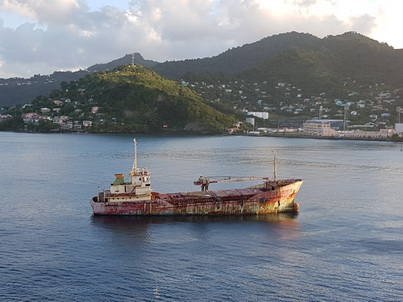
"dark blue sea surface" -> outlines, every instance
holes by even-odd
[[[278,178],[301,178],[305,181],[296,199],[300,206],[299,215],[271,215],[234,217],[93,217],[89,202],[99,189],[108,188],[116,173],[129,173],[133,160],[133,135],[29,134],[0,132],[0,239],[0,301],[403,301],[403,145],[399,143],[230,136],[196,137],[137,136],[139,167],[147,167],[151,170],[153,190],[161,192],[194,191],[201,189],[192,184],[200,176],[273,176],[273,150],[278,156]],[[232,188],[253,183],[212,184],[210,189]]]

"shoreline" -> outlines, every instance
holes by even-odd
[[[176,132],[178,133],[150,132],[147,133],[143,132],[102,132],[80,131],[75,131],[63,132],[61,131],[35,132],[7,130],[0,130],[0,132],[28,133],[35,134],[41,133],[42,134],[109,134],[113,135],[114,134],[118,135],[127,134],[155,135],[174,136],[190,136],[194,135],[203,136],[239,136],[262,137],[295,138],[311,139],[334,140],[366,141],[375,141],[388,142],[403,143],[403,138],[399,137],[398,141],[391,137],[381,138],[357,137],[345,137],[323,136],[318,136],[299,134],[284,133],[280,134],[270,134],[266,133],[260,134],[236,133],[232,134],[223,134],[201,133],[191,132],[193,133]]]

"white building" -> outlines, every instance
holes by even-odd
[[[246,118],[245,122],[246,121],[248,123],[253,125],[254,127],[255,123],[255,118]]]
[[[317,119],[319,120],[310,120],[304,123],[303,126],[303,131],[310,135],[317,136],[333,136],[337,134],[336,130],[332,129],[332,125],[335,121],[339,122],[339,120],[338,120]]]
[[[256,117],[264,119],[268,119],[269,117],[269,113],[267,112],[249,112],[246,114],[251,115],[252,115]]]
[[[395,126],[396,133],[401,136],[403,135],[403,123],[396,123]]]

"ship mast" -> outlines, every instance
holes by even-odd
[[[272,151],[274,155],[273,167],[274,171],[273,172],[273,180],[276,181],[277,179],[277,165],[276,156],[276,152]]]
[[[133,175],[138,171],[137,158],[137,144],[136,139],[133,139],[134,145],[134,159],[132,167],[131,174]]]

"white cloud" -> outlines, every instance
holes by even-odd
[[[3,0],[0,6],[0,10],[10,11],[20,15],[31,19],[40,22],[59,22],[64,21],[68,17],[76,10],[80,7],[79,3],[75,0],[24,0],[26,1],[18,0]]]
[[[398,47],[403,47],[403,39],[398,32],[400,19],[399,13],[403,7],[403,2],[391,0],[370,0],[362,1],[340,0],[179,0],[118,0],[112,1],[102,0],[0,0],[0,77],[22,76],[28,77],[38,73],[47,74],[57,70],[84,68],[97,63],[107,62],[132,52],[139,52],[146,58],[160,61],[211,56],[216,55],[232,47],[254,42],[270,35],[292,31],[311,33],[320,37],[338,34],[353,30]]]
[[[376,29],[375,27],[372,33],[371,33],[373,38],[381,42],[385,42],[395,47],[399,48],[403,48],[403,35],[401,34],[401,30],[403,27],[403,20],[401,17],[401,13],[403,10],[403,1],[398,1],[386,0],[379,8],[377,12]]]

